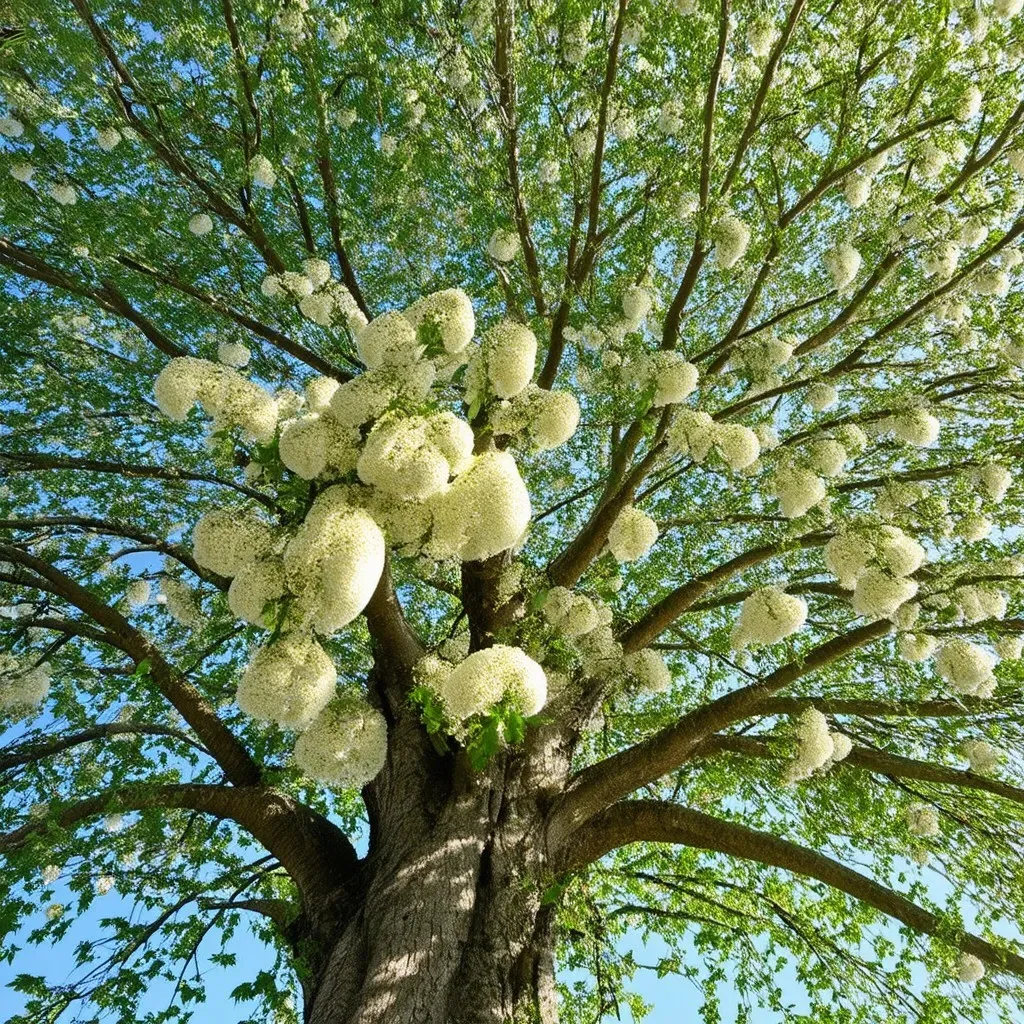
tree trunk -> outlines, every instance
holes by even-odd
[[[526,752],[499,754],[484,773],[470,772],[461,754],[443,760],[445,770],[417,773],[405,765],[391,764],[373,786],[371,844],[360,896],[307,989],[306,1024],[499,1024],[510,1021],[552,1024],[557,1020],[553,964],[553,908],[542,904],[542,895],[549,886],[544,853],[544,809],[551,781],[566,765],[557,737],[538,734]],[[430,806],[430,789],[447,791],[442,803]]]

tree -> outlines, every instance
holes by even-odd
[[[277,968],[241,988],[275,1017],[319,1024],[593,1021],[641,1005],[629,982],[644,967],[694,980],[705,1021],[718,1020],[721,989],[790,1021],[1012,1021],[1024,1005],[1022,506],[1013,477],[1024,437],[1020,284],[1024,152],[1020,0],[959,4],[846,0],[515,5],[209,0],[13,0],[2,37],[3,509],[2,779],[3,931],[49,944],[111,887],[137,900],[138,916],[105,918],[105,938],[81,947],[82,977],[60,985],[24,966],[25,1022],[107,1011],[126,1022],[154,978],[177,981],[164,1020],[187,1017],[203,997],[197,950],[220,943],[215,962],[232,963],[232,934],[251,920],[277,952]],[[668,953],[644,966],[622,945],[631,930],[662,937]],[[775,979],[786,963],[807,991],[798,1009]],[[591,975],[556,990],[555,964]],[[56,880],[70,885],[74,905],[53,904]]]

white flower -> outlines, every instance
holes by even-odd
[[[234,577],[247,562],[264,556],[271,548],[273,540],[271,529],[268,525],[246,514],[227,509],[219,509],[206,513],[193,527],[193,556],[200,566],[225,577]]]
[[[4,117],[0,119],[0,136],[12,138],[19,138],[24,132],[24,124],[17,119],[9,117]]]
[[[647,554],[656,541],[659,533],[656,522],[634,506],[628,504],[619,514],[609,531],[607,544],[612,554],[620,564],[635,561]]]
[[[906,819],[908,828],[911,834],[920,837],[937,837],[940,833],[938,814],[933,806],[918,802],[906,807]]]
[[[304,612],[313,628],[326,635],[336,632],[360,614],[374,593],[383,570],[386,548],[384,537],[379,527],[365,511],[349,505],[347,488],[336,486],[321,492],[307,514],[304,521],[283,551],[288,589],[297,596],[299,608]]]
[[[276,183],[277,175],[270,161],[263,154],[256,154],[249,160],[249,173],[254,185],[268,189],[272,189]]]
[[[393,311],[385,313],[371,321],[357,334],[356,343],[360,357],[367,367],[372,369],[387,364],[402,364],[415,361],[422,351],[414,325],[400,312]]]
[[[696,366],[686,360],[684,354],[674,351],[656,351],[648,354],[637,363],[637,369],[646,382],[653,381],[655,388],[651,403],[653,407],[677,404],[685,400],[696,388],[699,374]]]
[[[980,774],[989,774],[998,767],[1002,758],[1001,752],[987,741],[979,739],[966,739],[959,747],[960,753],[968,760],[971,771]]]
[[[213,222],[209,215],[204,213],[199,213],[192,216],[188,223],[189,232],[197,236],[205,235],[211,232],[213,228]]]
[[[771,645],[798,631],[806,621],[807,605],[801,598],[787,594],[779,587],[765,587],[755,591],[745,599],[732,633],[732,645],[735,650],[751,645]]]
[[[730,423],[717,424],[715,442],[723,458],[732,470],[739,471],[752,466],[760,456],[760,444],[757,434],[749,428],[740,424]]]
[[[355,428],[342,425],[329,411],[287,421],[281,425],[278,450],[282,463],[302,479],[311,480],[325,474],[336,478],[354,469],[358,459],[359,432]]]
[[[110,127],[97,130],[97,144],[102,151],[107,152],[112,151],[122,140],[122,134],[115,128]]]
[[[532,512],[529,496],[512,455],[501,451],[488,451],[474,458],[472,465],[458,476],[448,489],[432,500],[433,528],[428,551],[435,558],[458,557],[465,562],[488,558],[512,547],[521,539],[529,523]]]
[[[49,187],[49,194],[53,200],[62,206],[67,206],[74,205],[77,200],[77,192],[70,184],[64,183],[55,183]]]
[[[547,158],[539,161],[537,166],[538,180],[543,184],[552,184],[558,181],[560,174],[560,166],[557,160]]]
[[[846,242],[841,242],[824,254],[823,262],[832,279],[833,285],[837,290],[842,291],[853,281],[860,269],[862,262],[862,258],[859,252]]]
[[[29,183],[35,172],[35,168],[30,163],[23,161],[19,161],[10,165],[9,171],[10,175],[16,180],[23,183]]]
[[[599,609],[591,599],[581,594],[575,594],[566,587],[557,586],[548,591],[542,610],[545,619],[555,628],[568,637],[578,637],[590,632],[602,624]]]
[[[976,85],[970,85],[958,98],[954,107],[954,115],[957,120],[963,122],[969,121],[977,115],[981,109],[983,98],[981,91]]]
[[[979,513],[972,513],[961,518],[956,525],[955,534],[969,543],[977,542],[988,537],[994,527],[992,521]]]
[[[996,653],[1000,659],[1005,661],[1014,660],[1019,660],[1024,652],[1024,637],[1018,636],[1002,636],[995,642],[995,649]]]
[[[750,229],[734,215],[726,214],[718,221],[713,230],[712,235],[715,245],[715,255],[718,266],[723,269],[731,269],[744,256],[750,241]]]
[[[679,454],[688,454],[697,463],[702,463],[716,442],[718,434],[718,426],[707,412],[683,408],[679,411],[669,431],[666,439],[669,449]]]
[[[922,408],[916,407],[887,418],[883,423],[884,426],[902,440],[916,447],[927,447],[937,439],[940,429],[940,424],[937,418]]]
[[[782,514],[787,518],[799,518],[826,498],[826,485],[821,478],[809,470],[796,466],[782,466],[775,473],[774,486]]]
[[[995,657],[984,649],[962,638],[956,637],[944,643],[935,661],[935,669],[939,676],[948,681],[958,693],[988,696],[994,683],[993,669],[995,664]]]
[[[97,894],[102,896],[108,893],[114,886],[116,880],[113,875],[103,874],[98,877],[94,883],[94,889]]]
[[[483,335],[481,347],[471,361],[466,376],[466,400],[470,405],[479,398],[480,374],[485,374],[489,390],[499,398],[512,398],[524,390],[530,382],[533,375],[538,344],[535,334],[526,326],[515,321],[505,319],[493,326]]]
[[[570,392],[544,389],[530,383],[524,390],[510,400],[495,407],[490,418],[490,425],[496,435],[510,435],[525,431],[536,450],[550,450],[564,443],[574,434],[579,422],[581,411],[577,399]]]
[[[358,695],[342,694],[330,702],[297,740],[294,753],[295,763],[309,777],[328,784],[346,788],[360,788],[376,777],[384,766],[387,756],[387,725],[383,715]]]
[[[507,263],[513,260],[519,252],[520,244],[518,235],[514,231],[498,228],[492,234],[487,245],[487,251],[491,258],[500,263]]]
[[[217,353],[219,362],[234,368],[241,368],[247,365],[251,356],[250,350],[244,345],[240,343],[221,341],[218,345]]]
[[[148,603],[150,596],[150,585],[148,581],[144,579],[136,579],[131,582],[128,587],[126,593],[126,601],[129,608],[136,609],[141,607]]]
[[[859,208],[865,204],[870,196],[872,184],[872,178],[867,173],[857,173],[848,176],[844,182],[844,195],[849,206],[854,209]]]
[[[320,376],[314,378],[306,384],[303,392],[306,406],[311,412],[321,413],[328,409],[331,400],[340,385],[339,381],[334,378],[325,376]]]
[[[815,411],[825,411],[834,406],[838,400],[838,391],[834,386],[826,382],[819,382],[810,386],[805,393],[805,402]]]
[[[891,617],[901,605],[912,599],[917,593],[918,585],[915,581],[900,577],[893,577],[879,568],[867,568],[858,579],[853,593],[852,604],[855,613],[872,620]]]
[[[388,134],[382,134],[379,139],[379,150],[386,156],[393,156],[397,150],[398,145],[398,141],[395,137]]]
[[[44,885],[51,885],[58,880],[61,874],[61,870],[59,866],[52,864],[48,864],[41,871],[41,877]]]
[[[925,275],[929,277],[934,276],[940,281],[948,281],[956,271],[961,254],[960,246],[953,242],[947,241],[939,244],[923,258],[922,265]]]
[[[936,143],[929,139],[922,144],[918,152],[916,167],[924,178],[932,179],[939,176],[949,162],[949,154],[940,148]]]
[[[985,974],[985,965],[978,957],[966,952],[960,952],[956,967],[958,980],[962,982],[972,984],[981,980]]]
[[[1024,0],[994,0],[993,9],[994,16],[1000,19],[1008,19],[1017,15],[1024,7]]]
[[[240,709],[258,720],[275,722],[283,727],[300,731],[310,725],[335,693],[336,670],[327,653],[308,635],[288,634],[255,652],[239,683],[236,698]]]
[[[514,701],[524,716],[534,715],[542,709],[547,700],[547,681],[543,668],[518,648],[502,645],[495,645],[471,654],[448,675],[439,686],[439,694],[449,716],[460,722],[485,711],[505,697]]]
[[[456,354],[462,352],[471,342],[475,332],[475,318],[471,300],[461,289],[453,288],[429,294],[413,303],[403,314],[417,331],[419,336],[426,344],[429,351],[435,338],[439,340],[445,352]]]
[[[762,15],[751,21],[747,31],[747,44],[752,54],[757,57],[766,57],[770,52],[776,37],[776,26],[774,21],[770,16]]]
[[[660,652],[646,648],[625,657],[624,670],[637,684],[641,692],[649,694],[664,693],[671,689],[672,681],[672,674]]]
[[[623,294],[621,302],[624,315],[627,321],[638,326],[645,320],[653,305],[653,297],[649,291],[639,285],[634,284],[629,286]]]
[[[283,562],[277,556],[252,560],[244,564],[234,577],[228,591],[228,605],[235,616],[252,624],[265,627],[264,614],[268,604],[284,596],[286,592]]]
[[[822,477],[831,478],[841,474],[848,458],[847,450],[837,441],[833,439],[823,439],[809,444],[803,452],[810,468]]]
[[[897,649],[901,658],[912,663],[920,663],[931,657],[937,647],[937,642],[933,636],[926,634],[906,633],[899,636],[897,643]]]

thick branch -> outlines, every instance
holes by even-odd
[[[580,867],[621,846],[636,842],[659,842],[679,844],[753,861],[815,879],[880,911],[922,934],[939,936],[990,965],[1024,977],[1024,958],[967,932],[954,940],[943,918],[919,906],[901,894],[824,855],[774,835],[668,803],[653,801],[626,801],[608,809],[583,830],[566,852],[567,867]]]

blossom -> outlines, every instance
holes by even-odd
[[[735,650],[751,645],[768,645],[776,643],[799,630],[806,620],[808,608],[801,598],[787,594],[780,588],[771,586],[758,589],[745,599],[732,634],[732,644]]]
[[[636,683],[641,692],[651,694],[667,692],[672,686],[672,674],[660,652],[649,648],[644,648],[627,656],[624,665],[624,670]]]
[[[471,301],[462,289],[452,288],[430,294],[419,299],[404,311],[404,316],[412,325],[429,353],[432,349],[435,338],[447,353],[456,354],[462,352],[472,340],[475,330],[475,318]]]
[[[853,281],[860,269],[862,262],[861,254],[847,242],[841,242],[824,254],[823,262],[832,279],[833,286],[840,291],[844,289]]]
[[[512,455],[501,451],[489,451],[473,458],[472,464],[454,480],[452,484],[432,501],[433,526],[428,551],[436,558],[457,557],[464,561],[474,561],[490,557],[517,544],[528,526],[532,512],[529,496]]]
[[[959,747],[960,753],[968,760],[971,771],[980,774],[988,774],[997,768],[1002,758],[1001,752],[987,741],[979,739],[966,739]]]
[[[41,877],[44,885],[51,885],[58,880],[61,874],[61,870],[59,866],[52,864],[48,864],[41,871]]]
[[[550,450],[564,443],[573,435],[578,425],[581,413],[578,401],[570,392],[544,389],[530,383],[524,390],[511,399],[496,406],[490,417],[490,425],[496,435],[512,435],[524,430],[537,450]]]
[[[956,271],[961,253],[960,247],[955,242],[947,241],[939,244],[923,257],[922,264],[925,275],[929,277],[934,276],[940,281],[945,281],[950,279]]]
[[[281,462],[301,479],[312,480],[324,474],[340,476],[356,468],[358,457],[359,432],[354,428],[340,424],[330,411],[285,421],[281,426],[278,449]]]
[[[653,297],[648,290],[639,285],[635,284],[629,286],[623,294],[621,302],[624,317],[632,324],[639,325],[645,320],[653,305]]]
[[[400,312],[392,311],[377,317],[359,332],[356,339],[357,348],[361,359],[371,369],[387,364],[401,364],[416,361],[422,350],[414,325]]]
[[[835,746],[825,715],[814,708],[807,708],[800,716],[797,723],[796,732],[798,743],[797,764],[800,769],[807,773],[824,766],[833,755]]]
[[[900,657],[909,662],[914,663],[922,662],[931,657],[938,645],[934,637],[928,634],[906,633],[900,636],[897,642],[897,649]]]
[[[827,478],[832,478],[841,474],[848,458],[847,450],[835,439],[824,439],[812,442],[805,448],[804,455],[810,468],[821,476]]]
[[[335,486],[323,491],[312,505],[303,522],[283,551],[288,589],[297,596],[299,607],[308,617],[309,624],[320,633],[331,634],[349,623],[363,610],[375,591],[383,570],[386,546],[381,530],[368,513],[349,504],[347,488]]]
[[[1024,637],[1018,636],[1003,636],[998,639],[995,644],[995,649],[996,653],[1001,660],[1019,660],[1024,652]]]
[[[194,558],[200,566],[225,577],[234,577],[248,561],[265,556],[274,541],[270,526],[247,514],[228,509],[218,509],[207,513],[194,525],[192,537]]]
[[[984,539],[989,536],[993,528],[993,522],[981,513],[972,513],[961,518],[956,525],[955,533],[969,543],[973,543]]]
[[[519,648],[498,644],[471,654],[454,669],[440,684],[438,692],[448,714],[458,722],[463,722],[474,715],[484,712],[505,698],[513,702],[524,716],[534,715],[542,709],[547,700],[547,681],[543,668]]]
[[[972,984],[981,980],[985,974],[985,965],[978,957],[966,952],[961,952],[958,958],[956,967],[957,977],[959,981]]]
[[[198,596],[188,585],[173,577],[164,576],[160,584],[162,595],[165,599],[164,605],[168,614],[179,623],[190,628],[197,628],[203,623],[203,615]]]
[[[885,525],[868,529],[853,528],[840,531],[824,547],[824,557],[826,565],[844,587],[852,587],[870,564],[877,565],[893,576],[908,576],[917,570],[926,560],[925,551],[918,542],[897,527]]]
[[[935,662],[935,669],[939,676],[949,682],[958,693],[988,696],[994,684],[993,670],[995,663],[995,658],[990,652],[960,637],[956,637],[943,644]]]
[[[902,440],[916,447],[926,447],[931,444],[937,439],[940,429],[940,425],[938,419],[923,408],[916,407],[887,418],[884,422],[884,426]]]
[[[335,693],[336,670],[329,656],[311,636],[299,633],[285,635],[256,651],[239,682],[236,697],[240,710],[259,720],[275,722],[283,727],[300,731],[310,725]]]
[[[555,586],[548,591],[542,609],[543,614],[548,623],[568,637],[578,637],[590,632],[602,624],[602,615],[597,605],[589,598],[581,594],[575,594],[567,588],[560,586]]]
[[[913,598],[917,593],[918,585],[915,581],[904,578],[891,576],[880,568],[869,568],[859,576],[853,593],[852,604],[855,613],[872,620],[891,617],[900,606]]]
[[[102,151],[107,152],[112,151],[122,140],[122,135],[115,127],[108,127],[97,130],[97,144]]]
[[[228,605],[236,617],[255,625],[266,626],[264,614],[268,604],[283,597],[286,592],[283,561],[277,556],[257,559],[246,562],[232,580],[228,592]]]
[[[695,390],[698,380],[698,369],[680,353],[675,351],[659,351],[647,354],[639,363],[638,367],[644,378],[654,383],[654,394],[651,401],[652,407],[659,407],[676,404],[683,401]]]
[[[838,400],[838,391],[834,386],[826,382],[819,382],[810,386],[805,393],[805,401],[815,411],[825,411],[835,405]]]
[[[24,126],[22,122],[12,117],[2,117],[0,120],[0,136],[11,138],[18,138],[24,133]]]
[[[10,165],[9,172],[12,177],[19,182],[26,183],[30,182],[35,172],[33,165],[25,161],[19,161]]]
[[[61,206],[67,206],[74,205],[77,200],[77,193],[72,185],[65,183],[56,183],[51,185],[48,191],[51,198]]]
[[[870,196],[872,185],[872,178],[867,173],[855,173],[847,177],[844,182],[844,195],[849,206],[854,209],[861,207],[866,203]]]
[[[251,351],[244,345],[236,342],[220,341],[217,352],[219,362],[234,368],[241,368],[247,365],[251,356]]]
[[[268,189],[272,189],[276,183],[277,175],[270,161],[264,155],[256,153],[249,161],[249,173],[254,185]]]
[[[688,454],[697,464],[703,462],[719,437],[717,425],[707,412],[689,409],[681,409],[678,413],[674,422],[670,428],[666,439],[669,449],[679,454]]]
[[[213,222],[209,215],[205,213],[199,213],[192,216],[188,223],[189,232],[197,236],[205,235],[211,232],[213,228]]]
[[[150,585],[148,581],[144,579],[138,579],[132,581],[129,585],[126,592],[126,601],[130,609],[137,609],[147,604],[150,598]]]
[[[628,504],[618,515],[608,534],[608,546],[612,554],[620,564],[631,562],[643,557],[651,549],[658,537],[658,528],[656,522],[634,506]]]
[[[312,379],[305,386],[303,394],[307,408],[314,413],[322,413],[328,409],[332,398],[340,385],[339,381],[332,377],[320,376]]]
[[[937,837],[940,833],[938,814],[934,807],[920,802],[916,802],[908,806],[905,813],[906,820],[909,831],[914,835],[920,837]]]
[[[809,470],[796,466],[784,466],[779,468],[775,475],[774,486],[783,516],[787,518],[798,518],[823,501],[826,495],[826,486],[821,478]]]
[[[759,57],[766,57],[770,52],[776,37],[776,26],[774,21],[770,16],[762,15],[752,20],[748,26],[747,35],[747,43],[752,55]]]
[[[492,233],[487,245],[487,254],[498,263],[507,263],[513,260],[519,252],[520,245],[519,236],[515,232],[499,228]]]
[[[328,784],[346,788],[361,788],[379,774],[387,759],[387,723],[382,714],[370,705],[359,695],[348,693],[334,698],[297,739],[294,752],[295,762],[302,772],[309,777]]]
[[[993,9],[994,16],[1001,19],[1008,19],[1017,15],[1024,7],[1024,0],[994,0]]]
[[[981,91],[976,85],[970,85],[958,98],[954,107],[954,115],[957,120],[962,122],[969,121],[979,113],[981,109],[983,98]]]
[[[737,471],[745,469],[753,465],[760,455],[760,444],[757,434],[751,429],[741,424],[729,423],[717,424],[715,442],[723,458],[732,470]]]
[[[749,244],[750,238],[750,229],[733,214],[725,214],[715,225],[712,234],[715,245],[715,255],[718,266],[723,269],[731,269],[742,258]]]
[[[13,668],[0,676],[0,712],[7,711],[19,715],[27,715],[41,706],[49,693],[52,668],[48,661],[22,668],[15,661]]]
[[[505,318],[483,334],[481,347],[471,361],[466,375],[467,401],[471,403],[480,397],[481,377],[485,377],[487,389],[499,398],[512,398],[526,388],[532,377],[536,360],[537,338],[527,326]]]

